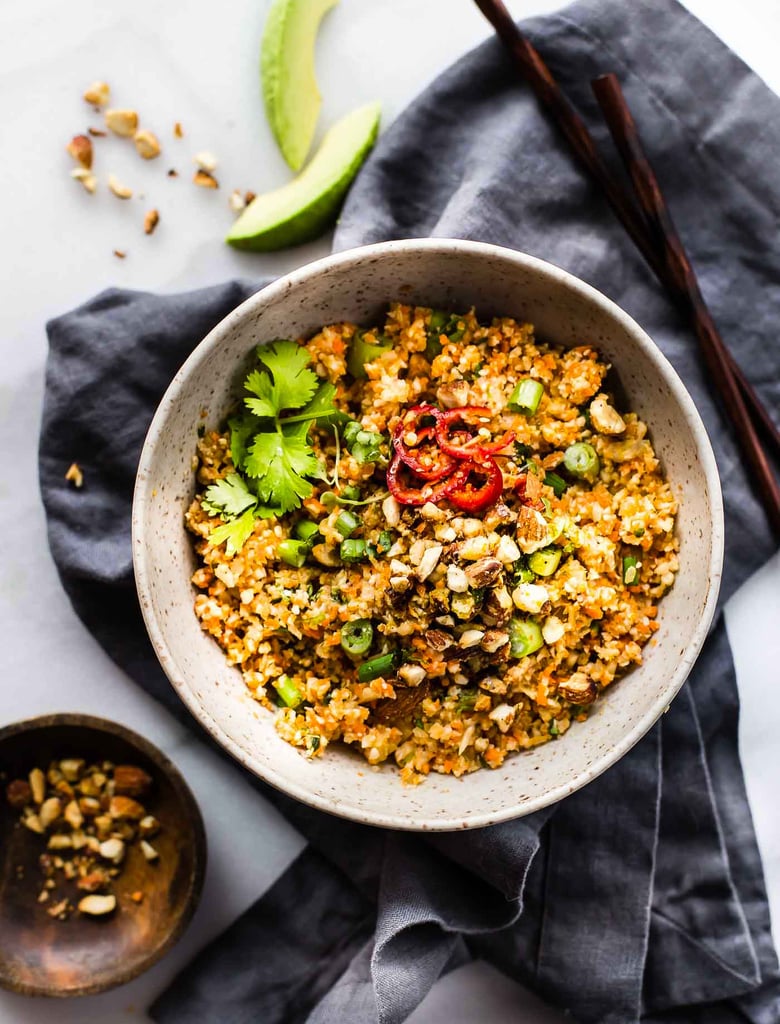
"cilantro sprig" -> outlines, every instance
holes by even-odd
[[[231,456],[236,470],[208,487],[202,500],[202,506],[209,515],[222,517],[223,523],[209,534],[211,542],[217,544],[225,542],[228,555],[236,554],[251,534],[255,519],[281,515],[298,507],[313,491],[312,479],[323,478],[326,473],[307,438],[312,422],[333,423],[342,415],[334,406],[335,388],[331,383],[321,383],[309,366],[310,356],[306,349],[292,341],[280,340],[257,349],[259,365],[248,374],[245,383],[244,411],[229,420]]]

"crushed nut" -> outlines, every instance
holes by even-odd
[[[234,189],[229,196],[228,203],[231,210],[235,213],[239,213],[243,211],[247,205],[243,196],[239,191]]]
[[[127,796],[121,795],[116,795],[110,799],[108,814],[112,819],[125,819],[138,821],[145,816],[145,810],[143,806],[135,800]]]
[[[113,912],[116,907],[116,897],[111,894],[102,895],[92,894],[82,898],[77,905],[79,912],[92,916],[101,916]]]
[[[159,211],[156,209],[152,209],[147,211],[144,218],[144,233],[150,235],[153,233],[160,219]]]
[[[108,177],[108,185],[109,189],[116,197],[124,200],[132,198],[133,193],[132,189],[121,184],[118,180],[115,175],[111,174]]]
[[[138,115],[136,111],[128,109],[108,109],[105,114],[105,122],[107,127],[116,134],[123,137],[130,137],[134,136],[138,128]]]
[[[38,817],[43,828],[46,829],[59,817],[62,811],[62,807],[61,800],[57,797],[52,797],[45,800],[41,806]]]
[[[172,168],[167,171],[167,176],[173,178],[178,177],[178,172],[174,169]]]
[[[85,101],[96,106],[103,106],[109,101],[110,95],[110,88],[107,83],[100,81],[95,81],[84,92],[83,97]]]
[[[464,570],[470,587],[479,588],[488,586],[496,581],[502,570],[502,564],[497,558],[491,557],[486,557],[475,561]]]
[[[136,132],[134,136],[134,143],[137,151],[142,158],[148,160],[153,159],[159,156],[161,152],[161,147],[158,139],[151,131],[143,129]]]
[[[126,252],[121,250],[116,249],[112,251],[114,256],[120,259],[126,259]]]
[[[65,475],[66,480],[73,483],[76,488],[79,489],[83,486],[84,479],[82,471],[78,464],[74,462],[69,467]]]
[[[43,803],[45,796],[45,788],[46,782],[44,774],[39,768],[35,768],[30,771],[28,778],[32,797],[34,803],[40,805]]]
[[[201,151],[193,158],[198,168],[210,174],[216,169],[218,161],[216,157],[211,153],[207,151]]]
[[[96,176],[84,167],[76,167],[71,170],[70,174],[73,179],[79,181],[87,192],[94,194],[97,188],[97,180]]]
[[[211,189],[217,189],[219,186],[216,178],[210,173],[204,170],[200,169],[195,172],[193,179],[193,182],[198,186]]]
[[[135,797],[144,795],[152,785],[152,779],[150,775],[139,767],[131,765],[118,765],[114,770],[114,784],[116,793],[125,796]]]
[[[9,783],[6,788],[6,798],[11,807],[19,811],[28,804],[32,797],[31,787],[27,781],[19,779]]]
[[[93,137],[106,137],[107,133],[105,131],[90,126],[87,130],[89,135]]]
[[[83,168],[90,169],[93,161],[93,150],[92,143],[89,137],[85,135],[75,135],[65,149]]]
[[[155,848],[146,840],[142,839],[139,844],[142,853],[146,860],[149,861],[157,860],[159,858],[159,854]]]
[[[143,901],[144,895],[142,891],[137,890],[130,894],[131,901],[132,899],[135,903],[139,904]]]
[[[257,195],[253,191],[247,190],[244,195],[244,199],[247,206],[253,202]]]
[[[180,122],[174,122],[173,133],[174,137],[179,138],[183,138],[184,134],[183,128]]]
[[[137,842],[142,855],[149,862],[159,860],[159,852],[146,840],[160,831],[160,824],[135,797],[141,797],[152,787],[152,777],[140,767],[130,764],[115,766],[109,762],[88,765],[83,758],[67,758],[50,764],[45,772],[37,766],[31,770],[27,780],[17,778],[6,785],[5,792],[9,805],[20,813],[20,824],[43,839],[49,852],[40,854],[38,862],[43,881],[36,898],[52,917],[65,920],[74,909],[68,899],[59,899],[55,891],[59,879],[72,882],[79,891],[87,894],[78,906],[82,912],[97,915],[111,912],[116,906],[116,897],[111,891],[112,882],[121,874],[129,843]],[[136,903],[143,901],[143,892],[139,889],[129,897]],[[21,879],[22,871],[18,868],[16,874]]]
[[[73,783],[78,781],[84,772],[86,762],[82,759],[64,759],[59,764],[59,769],[62,775],[68,782]]]

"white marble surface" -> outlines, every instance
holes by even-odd
[[[211,856],[203,903],[183,942],[152,971],[119,991],[77,1001],[53,1002],[0,994],[0,1024],[100,1024],[146,1020],[145,1007],[190,956],[261,893],[301,848],[301,840],[228,766],[198,744],[115,667],[78,622],[60,588],[47,548],[35,463],[45,349],[44,321],[109,285],[166,290],[184,289],[238,275],[251,278],[282,272],[327,252],[328,240],[278,255],[254,256],[231,252],[219,241],[231,219],[225,200],[232,187],[261,191],[284,181],[287,175],[263,119],[256,72],[257,46],[268,0],[234,0],[229,3],[95,0],[4,0],[0,7],[0,39],[4,41],[0,107],[3,300],[0,304],[0,446],[5,470],[0,477],[0,527],[8,541],[0,567],[0,619],[4,641],[0,723],[58,709],[106,714],[144,732],[182,767],[196,792],[206,820]],[[361,101],[379,98],[386,125],[438,71],[489,33],[471,0],[343,0],[325,24],[317,61],[325,99],[322,125]],[[780,701],[763,696],[780,682],[780,560],[776,557],[731,603],[728,616],[743,703],[741,741],[747,781],[768,877],[775,921],[780,920],[780,827],[776,811]],[[146,197],[122,203],[107,193],[87,197],[68,177],[70,162],[62,148],[71,135],[97,122],[79,96],[94,77],[110,81],[117,104],[136,107],[164,144],[161,160],[142,165],[129,145],[118,139],[97,140],[96,171],[104,178],[111,171]],[[441,981],[411,1019],[417,1024],[512,1020],[541,1024],[561,1019],[486,965],[471,965]],[[774,0],[687,0],[689,5],[779,91],[780,8]],[[219,158],[220,192],[200,191],[190,184],[192,154],[210,148]],[[517,16],[556,9],[559,0],[509,0]],[[153,238],[141,234],[143,211],[158,206],[162,220]],[[173,121],[184,123],[185,139],[172,139]],[[115,247],[128,251],[124,262],[111,255]],[[180,170],[178,180],[165,177],[169,166]]]

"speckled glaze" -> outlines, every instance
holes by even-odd
[[[491,245],[458,240],[432,239],[389,242],[338,253],[287,275],[244,302],[209,334],[180,370],[165,395],[151,425],[140,461],[133,506],[133,554],[138,593],[149,634],[164,670],[192,714],[240,762],[270,784],[319,809],[369,824],[412,830],[449,830],[480,827],[539,810],[582,787],[622,757],[658,719],[683,684],[702,646],[715,609],[723,556],[723,519],[720,487],[712,449],[694,404],[672,367],[640,327],[604,295],[562,270],[530,256]],[[508,758],[500,768],[456,779],[432,774],[420,787],[403,786],[394,767],[372,768],[357,754],[334,745],[323,758],[308,761],[276,735],[270,714],[250,698],[238,670],[228,666],[218,645],[202,632],[193,611],[191,575],[196,563],[182,517],[194,493],[192,459],[203,408],[208,427],[217,427],[237,394],[252,346],[277,338],[307,335],[323,324],[339,321],[376,322],[391,299],[454,310],[475,306],[480,319],[504,314],[533,322],[540,338],[565,345],[594,343],[617,371],[630,405],[645,421],[680,504],[678,524],[681,569],[674,587],[660,604],[658,641],[645,649],[645,662],[607,690],[586,723],[576,724],[563,739]]]

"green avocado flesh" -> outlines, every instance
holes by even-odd
[[[274,191],[257,196],[235,222],[226,238],[227,243],[237,248],[259,251],[271,251],[299,244],[317,237],[325,231],[335,219],[348,188],[375,141],[378,133],[380,109],[378,104],[369,104],[350,113],[335,124],[325,136],[320,147],[302,173],[289,183]]]
[[[314,53],[317,34],[322,17],[339,0],[275,0],[267,16],[261,47],[261,80],[267,115],[273,134],[288,165],[296,171],[302,167],[311,145],[320,111],[321,99],[316,79]]]

